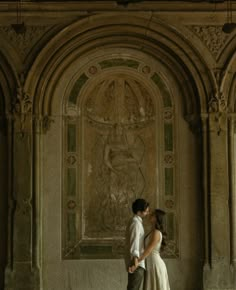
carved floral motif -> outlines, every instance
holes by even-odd
[[[166,109],[164,112],[164,120],[167,121],[171,121],[173,118],[173,110],[171,109]]]
[[[227,108],[227,101],[224,96],[221,92],[216,92],[216,94],[212,96],[208,104],[209,106],[209,112],[226,112]]]
[[[209,113],[213,113],[216,126],[217,134],[219,135],[221,131],[225,126],[225,113],[227,113],[227,101],[225,97],[221,92],[217,91],[210,99],[208,105],[208,107]]]
[[[149,66],[145,66],[142,68],[142,72],[145,74],[149,74],[151,72],[151,68]]]
[[[24,134],[26,122],[26,115],[32,112],[32,102],[28,94],[24,92],[23,88],[22,87],[18,87],[15,101],[13,102],[12,109],[14,117],[15,120],[18,125],[19,123],[19,131]]]
[[[168,209],[172,209],[174,206],[174,201],[172,200],[167,200],[165,201],[165,205]]]
[[[34,128],[35,132],[40,133],[45,133],[50,129],[51,125],[54,121],[52,117],[47,115],[43,116],[32,116],[32,117],[34,121]]]
[[[169,153],[165,154],[164,158],[165,164],[171,165],[172,163],[173,165],[174,159],[173,154]]]
[[[209,25],[205,26],[194,25],[190,26],[189,26],[191,30],[197,34],[200,39],[201,39],[211,52],[214,57],[217,57],[218,54],[225,44],[228,36],[222,31],[222,26],[213,26]]]
[[[98,70],[96,66],[91,66],[88,71],[90,71],[88,72],[92,75],[96,74]]]
[[[17,50],[24,59],[28,54],[31,49],[48,29],[48,27],[46,26],[28,26],[27,24],[25,33],[21,34],[17,34],[14,29],[10,26],[4,26],[0,27],[0,32],[4,34],[8,40]]]
[[[42,119],[42,129],[43,133],[45,133],[50,129],[51,125],[54,121],[50,116],[44,116]]]
[[[70,155],[69,157],[68,155],[67,161],[68,165],[75,165],[76,161],[77,161],[75,156],[74,155]]]
[[[69,200],[67,203],[67,205],[68,209],[72,209],[71,210],[75,208],[76,206],[76,202],[73,200]]]

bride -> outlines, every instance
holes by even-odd
[[[150,216],[150,221],[152,225],[152,229],[145,238],[145,250],[138,260],[138,263],[146,258],[146,269],[144,286],[144,290],[170,290],[169,281],[166,266],[163,260],[160,255],[160,251],[165,245],[165,238],[163,232],[163,221],[165,212],[159,209],[155,209]],[[139,266],[137,264],[129,268],[129,271],[132,272]]]

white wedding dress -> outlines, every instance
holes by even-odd
[[[144,290],[170,290],[168,275],[165,263],[164,262],[160,255],[160,251],[162,240],[162,235],[160,231],[160,240],[154,248],[151,253],[146,259],[146,269],[144,285]],[[145,245],[147,246],[149,242],[150,234],[145,238]]]

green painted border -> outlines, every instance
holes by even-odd
[[[77,98],[83,86],[87,81],[89,79],[85,73],[83,73],[75,83],[71,91],[69,98],[69,103],[71,103],[75,105],[77,102]]]
[[[126,59],[119,58],[115,59],[105,60],[99,63],[99,64],[101,67],[103,69],[111,67],[120,66],[124,66],[133,68],[137,69],[139,66],[139,62],[135,61],[136,60]]]
[[[165,151],[173,151],[173,124],[171,123],[165,123],[164,126],[164,137]]]
[[[168,89],[163,81],[160,76],[156,73],[154,73],[151,78],[153,81],[157,86],[161,92],[163,99],[164,108],[165,107],[172,107],[172,103],[171,96]]]
[[[76,124],[68,124],[67,127],[67,152],[76,152]]]
[[[173,195],[174,187],[174,172],[173,168],[165,168],[165,195]]]
[[[67,168],[67,195],[70,196],[76,196],[76,168]]]

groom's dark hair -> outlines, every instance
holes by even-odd
[[[132,206],[132,210],[134,214],[137,214],[138,211],[142,211],[141,212],[146,210],[147,208],[148,206],[149,208],[149,203],[144,199],[138,198],[140,199],[136,199],[133,203]]]

